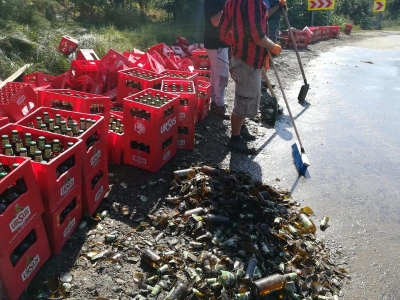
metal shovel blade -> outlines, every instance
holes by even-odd
[[[301,88],[301,89],[298,96],[298,101],[301,102],[305,101],[309,88],[309,84],[304,84]]]

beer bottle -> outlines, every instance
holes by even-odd
[[[24,144],[26,149],[29,149],[31,140],[31,135],[32,137],[31,133],[25,133],[25,139]]]
[[[60,126],[61,124],[62,118],[61,120],[61,115],[60,114],[56,114],[55,117],[55,125]]]
[[[46,162],[49,162],[50,161],[51,153],[51,145],[47,144],[46,144],[44,148],[44,152],[43,157]]]
[[[30,143],[29,150],[29,156],[33,159],[35,158],[35,154],[37,149],[37,146],[35,141],[31,141]]]
[[[43,112],[44,125],[45,123],[46,125],[49,124],[50,119],[49,114],[48,112]]]
[[[276,274],[257,280],[253,282],[252,287],[252,292],[255,297],[262,297],[274,291],[276,291],[281,290],[284,286],[286,282],[295,280],[297,278],[297,274],[295,273],[289,273],[287,274]]]
[[[43,151],[45,147],[46,143],[45,137],[43,136],[39,136],[38,139],[38,143],[37,148],[41,151]]]
[[[103,176],[103,173],[101,169],[92,179],[91,182],[91,189],[93,190],[96,185]]]
[[[59,153],[60,151],[60,141],[58,139],[54,139],[53,141],[52,150],[55,153]]]
[[[73,137],[72,128],[68,127],[67,129],[66,127],[66,136]]]
[[[23,147],[21,147],[20,150],[20,156],[23,157],[28,157],[27,153],[27,149]]]
[[[41,126],[40,130],[45,131],[47,131],[47,125],[43,123]]]
[[[66,121],[62,120],[61,123],[60,128],[61,134],[65,135],[67,130],[67,126]]]
[[[6,156],[14,156],[13,149],[12,150],[12,146],[11,144],[7,144],[6,143],[4,152]]]
[[[55,123],[53,118],[49,119],[48,128],[49,131],[53,132],[54,130]]]
[[[5,211],[9,204],[8,201],[8,189],[7,189],[1,194],[0,195],[0,215]],[[0,175],[0,181],[7,176],[7,173],[5,172],[1,172]]]
[[[36,127],[37,129],[41,129],[42,121],[41,117],[39,116],[37,116],[36,119]]]
[[[78,123],[74,121],[72,125],[72,132],[74,137],[75,137],[79,136],[79,132]]]
[[[43,160],[42,156],[42,152],[40,150],[36,150],[35,152],[34,159],[35,162],[42,162]]]
[[[59,134],[61,134],[60,128],[57,124],[55,127],[54,125],[54,133]]]
[[[11,142],[12,146],[15,146],[16,141],[19,137],[18,134],[18,130],[12,130],[12,140]]]
[[[30,122],[26,125],[30,128],[35,128],[33,122]]]
[[[85,126],[86,130],[88,130],[92,125],[92,120],[90,119],[86,119]]]
[[[80,129],[82,130],[86,130],[85,122],[85,118],[80,118]]]
[[[173,291],[166,299],[167,300],[183,300],[188,294],[190,290],[188,282],[184,281],[182,281],[177,284],[176,285]]]
[[[9,139],[8,135],[2,135],[2,148],[4,152],[5,146],[7,144],[9,144]]]
[[[74,122],[72,117],[70,116],[68,116],[67,121],[67,125],[68,127],[72,127],[73,123]]]
[[[24,194],[27,190],[27,189],[24,178],[22,177],[16,180],[16,182],[15,189],[18,195]]]

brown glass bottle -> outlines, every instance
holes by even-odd
[[[253,281],[252,290],[253,295],[257,297],[261,297],[266,295],[274,291],[276,291],[281,290],[284,286],[286,282],[294,280],[298,277],[296,273],[290,273],[286,274],[275,274],[258,280],[254,282]]]

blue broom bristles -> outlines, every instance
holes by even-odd
[[[292,145],[292,156],[293,154],[294,163],[299,174],[303,176],[305,176],[305,173],[309,164],[307,160],[307,162],[303,162],[301,150],[300,152],[297,142],[296,143]],[[303,155],[304,156],[305,156],[305,152]]]

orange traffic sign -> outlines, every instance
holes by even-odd
[[[386,9],[386,0],[374,0],[373,8],[373,12],[384,12]]]
[[[308,0],[308,9],[309,11],[322,10],[334,10],[335,0]]]

